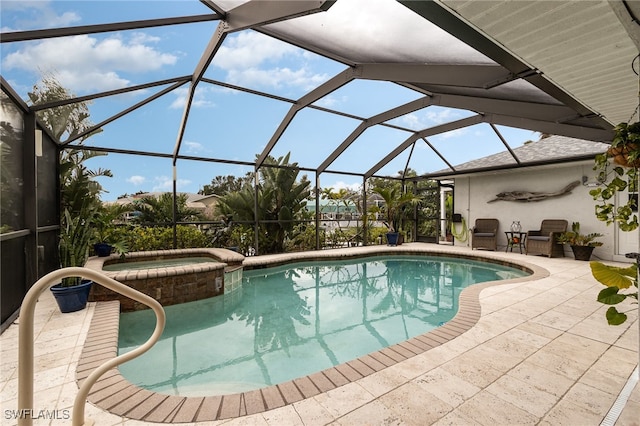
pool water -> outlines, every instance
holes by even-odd
[[[452,319],[458,310],[458,295],[467,286],[475,283],[520,277],[528,274],[520,270],[490,263],[439,257],[416,257],[400,256],[291,264],[284,267],[245,271],[241,290],[214,298],[166,307],[167,323],[162,339],[147,353],[120,366],[121,373],[132,383],[156,392],[186,396],[205,396],[243,392],[284,382],[332,367],[427,332]],[[128,352],[147,340],[155,326],[155,317],[150,310],[122,314],[120,320],[119,354]]]
[[[157,259],[145,261],[137,261],[121,262],[104,265],[102,270],[109,271],[140,270],[190,265],[200,263],[217,263],[216,259],[204,256],[202,257],[187,257],[171,259]]]

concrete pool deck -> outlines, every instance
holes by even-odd
[[[607,308],[594,300],[601,286],[592,277],[587,263],[567,258],[554,259],[510,253],[472,251],[466,247],[419,244],[398,246],[398,251],[428,249],[455,254],[472,254],[501,260],[532,264],[549,272],[534,280],[526,280],[487,287],[478,292],[481,310],[477,324],[435,347],[410,354],[383,369],[351,377],[345,371],[327,391],[318,387],[314,395],[270,410],[228,419],[194,423],[199,425],[210,424],[312,425],[319,424],[431,424],[500,425],[504,424],[597,425],[604,419],[638,362],[638,331],[637,308],[632,310],[626,324],[616,327],[608,326],[603,315]],[[58,414],[58,420],[36,420],[33,424],[66,424],[77,389],[76,371],[84,347],[83,365],[87,355],[85,344],[92,320],[99,321],[103,308],[91,303],[84,311],[61,315],[48,291],[40,299],[36,308],[35,409]],[[204,404],[190,407],[184,402],[174,407],[167,399],[154,404],[152,396],[138,392],[137,397],[126,398],[130,408],[125,417],[114,415],[91,404],[86,405],[86,416],[100,425],[134,425],[155,423],[129,419],[135,411],[145,411],[144,405],[153,405],[147,412],[154,420],[185,421],[177,414],[192,412],[194,420]],[[1,394],[4,424],[16,424],[9,414],[17,408],[17,324],[12,324],[2,335]],[[636,385],[616,424],[623,425],[637,424],[640,417],[640,386]],[[238,414],[247,413],[247,401],[241,400]],[[369,252],[376,246],[346,250]],[[101,331],[109,335],[109,323]],[[269,407],[262,393],[262,404]]]

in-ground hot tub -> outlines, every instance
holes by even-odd
[[[216,296],[231,291],[241,284],[241,273],[244,256],[231,250],[216,248],[195,248],[185,249],[137,252],[128,253],[122,260],[117,254],[106,257],[90,257],[85,267],[99,271],[114,279],[154,298],[164,306],[193,301]],[[141,304],[99,285],[93,285],[88,301],[120,300],[122,312],[146,309],[146,305]]]

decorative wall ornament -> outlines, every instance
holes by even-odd
[[[554,192],[541,192],[519,191],[515,191],[503,192],[496,194],[496,198],[488,201],[487,203],[491,203],[497,201],[509,201],[528,202],[541,201],[550,198],[562,196],[570,194],[573,189],[580,185],[580,181],[574,181],[558,191]]]

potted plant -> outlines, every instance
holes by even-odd
[[[399,229],[400,223],[405,213],[405,208],[411,205],[415,205],[420,202],[420,198],[416,197],[412,192],[407,192],[401,193],[400,188],[395,186],[391,187],[384,187],[378,186],[373,188],[373,192],[378,194],[383,199],[385,204],[382,209],[385,217],[384,223],[388,230],[386,235],[388,245],[398,245],[399,239]]]
[[[582,260],[586,261],[590,260],[591,255],[595,247],[602,246],[603,242],[596,241],[596,238],[603,237],[603,234],[599,233],[580,234],[580,222],[573,222],[571,231],[567,231],[560,234],[557,238],[557,243],[569,244],[574,254],[574,258],[577,260]]]
[[[60,267],[84,267],[89,255],[90,245],[95,232],[95,223],[100,205],[99,195],[102,191],[102,187],[94,178],[101,176],[111,176],[111,171],[100,169],[95,171],[87,169],[84,162],[90,159],[103,154],[87,150],[72,149],[61,153],[60,171],[61,187],[61,215],[59,241]],[[61,312],[73,312],[85,308],[92,282],[78,277],[64,278],[61,283],[52,286],[51,290],[59,306]]]
[[[94,217],[93,222],[95,231],[93,248],[96,255],[100,257],[104,257],[109,256],[113,250],[121,256],[128,252],[127,242],[115,232],[114,222],[125,213],[130,210],[128,205],[101,205]]]
[[[597,175],[597,179],[601,186],[588,192],[596,202],[596,217],[608,224],[617,223],[621,231],[631,231],[638,228],[637,205],[634,197],[629,197],[626,204],[619,206],[615,206],[615,194],[621,192],[635,192],[637,185],[638,167],[640,167],[640,121],[632,124],[620,123],[614,129],[614,136],[610,148],[604,153],[596,155],[593,169]]]
[[[63,212],[63,218],[59,240],[59,248],[60,262],[62,267],[83,267],[88,259],[91,235],[93,231],[88,216],[82,215],[72,216],[68,209]],[[86,305],[91,287],[93,281],[87,280],[83,280],[79,277],[69,277],[63,279],[62,282],[51,287],[51,291],[62,313],[73,312],[84,309]]]

